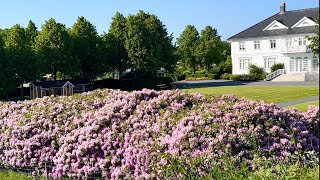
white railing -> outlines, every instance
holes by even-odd
[[[289,46],[283,47],[282,51],[285,52],[306,52],[310,51],[310,47],[309,49],[308,46],[304,45],[300,46]]]
[[[275,71],[266,76],[266,81],[269,81],[283,74],[286,74],[286,70],[284,69],[279,69]]]

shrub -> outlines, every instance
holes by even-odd
[[[278,64],[274,64],[271,68],[271,72],[274,72],[278,70],[279,69],[284,69],[285,68],[283,63],[276,63]]]
[[[215,79],[218,77],[214,74],[190,74],[192,75],[187,75],[186,80],[210,80]]]
[[[264,72],[263,68],[261,68],[255,65],[251,64],[249,67],[249,74],[263,74]]]
[[[191,71],[187,70],[186,70],[181,74],[188,75],[192,74]]]
[[[195,74],[206,74],[206,71],[204,70],[200,70],[195,72],[197,73]]]
[[[194,81],[207,80],[211,80],[211,78],[207,77],[188,77],[184,80],[189,81]]]
[[[249,75],[252,77],[249,79],[254,80],[262,80],[266,78],[266,74],[263,69],[264,68],[261,68],[255,65],[251,64],[249,67]]]
[[[210,79],[217,79],[217,75],[215,74],[206,74],[206,78],[207,77]]]
[[[221,79],[230,80],[232,75],[233,74],[225,73],[220,76]]]
[[[250,74],[242,74],[238,75],[230,75],[230,80],[237,81],[251,81],[256,80],[254,76]]]
[[[215,66],[212,71],[215,75],[216,73],[218,77],[221,77],[222,74],[227,73],[232,73],[232,61],[231,57],[228,57],[226,61],[222,61],[219,65]]]
[[[48,170],[48,175],[55,179],[88,179],[93,176],[104,176],[105,179],[180,179],[185,174],[189,173],[201,179],[212,172],[206,170],[214,170],[221,164],[231,161],[234,168],[240,168],[242,164],[252,169],[262,167],[264,162],[276,163],[293,162],[299,160],[305,164],[313,163],[318,164],[319,146],[319,108],[311,105],[306,113],[277,107],[273,104],[269,104],[228,95],[206,98],[200,94],[186,94],[178,90],[172,91],[157,91],[145,89],[141,91],[128,92],[124,91],[107,89],[88,92],[68,97],[46,97],[28,101],[22,101],[6,103],[0,101],[0,166],[33,170],[36,173],[44,173]],[[168,177],[166,172],[170,171],[174,172]],[[46,168],[47,163],[50,163],[50,168]]]

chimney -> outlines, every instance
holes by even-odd
[[[286,10],[286,6],[285,3],[282,3],[280,6],[280,14],[285,14]]]

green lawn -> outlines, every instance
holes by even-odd
[[[319,86],[222,86],[220,87],[212,87],[202,88],[184,89],[183,91],[190,93],[198,92],[207,95],[211,95],[215,96],[225,94],[233,94],[239,97],[245,97],[251,99],[259,100],[263,100],[270,103],[277,103],[290,101],[315,96],[319,96]]]
[[[304,103],[291,106],[287,107],[288,108],[294,108],[299,110],[305,112],[308,110],[308,106],[310,105],[314,105],[319,106],[319,100],[315,100],[317,101],[312,101]]]
[[[0,179],[3,180],[35,180],[36,178],[30,176],[24,173],[19,173],[14,171],[4,170],[0,170]]]

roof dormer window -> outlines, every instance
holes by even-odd
[[[281,21],[275,20],[269,24],[265,29],[262,30],[264,31],[271,30],[284,29],[288,29],[288,27]]]
[[[292,26],[292,28],[299,27],[314,26],[318,24],[311,18],[307,17],[303,17],[302,19],[297,22],[297,23]]]

